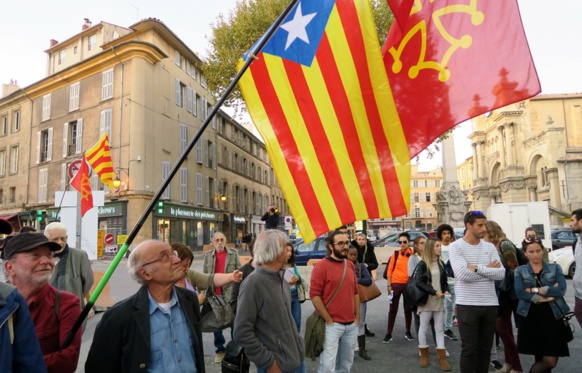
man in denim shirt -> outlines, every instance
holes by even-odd
[[[199,306],[197,296],[191,291],[174,286],[177,281],[184,276],[183,268],[177,255],[167,243],[151,240],[144,242],[131,252],[128,262],[129,272],[142,287],[135,295],[117,304],[105,313],[96,329],[85,367],[85,372],[193,372],[204,373],[204,362],[200,327],[198,323],[200,319]]]

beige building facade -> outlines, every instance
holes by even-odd
[[[6,123],[6,131],[0,130],[0,215],[20,215],[24,225],[36,223],[35,211],[47,211],[41,226],[58,218],[58,203],[55,199],[55,191],[71,190],[69,168],[85,151],[96,143],[104,132],[108,134],[114,169],[121,186],[111,191],[92,174],[92,189],[105,191],[105,206],[99,208],[99,228],[122,237],[131,230],[208,116],[215,103],[200,69],[201,61],[166,25],[155,19],[147,19],[125,28],[102,22],[94,26],[86,23],[80,33],[61,43],[52,41],[47,53],[47,78],[24,88],[7,87],[8,96],[0,98],[0,125]],[[203,132],[162,195],[163,206],[151,213],[136,238],[136,242],[151,238],[172,242],[182,242],[193,248],[201,248],[215,231],[223,231],[229,240],[235,241],[247,232],[258,232],[263,228],[260,218],[269,204],[275,204],[283,215],[289,211],[280,189],[275,183],[268,156],[261,140],[221,110]]]
[[[410,213],[402,218],[402,228],[405,230],[416,229],[428,231],[437,227],[438,223],[438,218],[436,208],[436,194],[441,188],[443,177],[442,168],[438,168],[430,171],[419,171],[417,164],[411,164],[411,184],[410,207]]]
[[[467,201],[473,202],[471,190],[473,189],[473,158],[469,157],[463,162],[457,166],[457,175],[460,187],[462,191],[467,191]],[[473,209],[472,205],[469,209]]]
[[[553,95],[540,95],[531,99],[507,106],[478,117],[472,120],[473,131],[470,136],[473,149],[473,186],[472,191],[475,209],[486,211],[489,206],[494,203],[545,201],[549,203],[551,214],[551,222],[553,226],[561,226],[560,217],[582,206],[582,192],[579,187],[582,182],[582,94],[557,94]]]

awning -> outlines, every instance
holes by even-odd
[[[19,232],[21,227],[21,224],[20,219],[18,214],[12,214],[8,215],[0,215],[0,233],[9,234],[13,232]],[[8,222],[8,225],[4,224]]]

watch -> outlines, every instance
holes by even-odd
[[[533,290],[532,291],[534,294],[538,294],[539,292],[539,288],[535,287],[531,289]]]

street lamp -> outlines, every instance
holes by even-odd
[[[129,168],[121,168],[119,167],[114,170],[116,176],[115,177],[112,181],[113,184],[115,188],[119,189],[122,183],[119,177],[121,171],[125,172],[128,178],[128,182],[129,182]],[[128,187],[128,183],[127,184]]]

